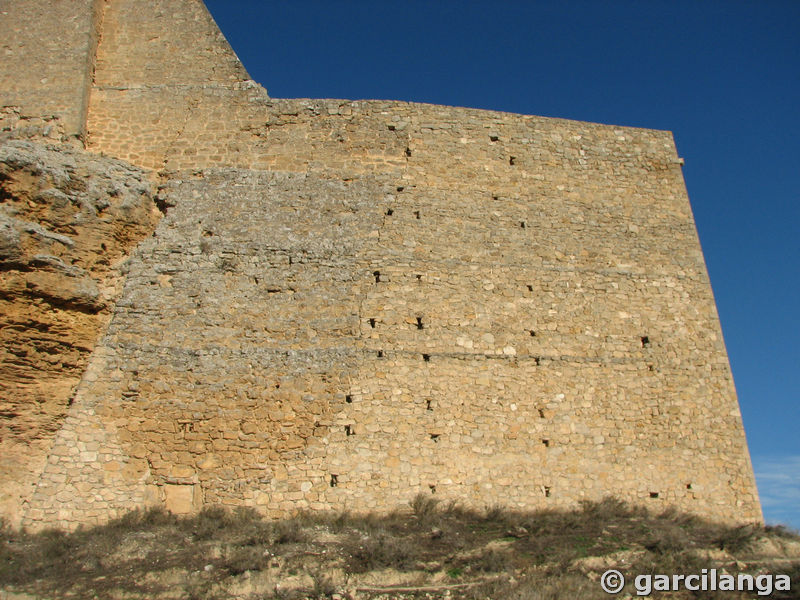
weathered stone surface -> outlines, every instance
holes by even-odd
[[[47,122],[56,114],[59,118],[57,137],[73,138],[84,137],[89,90],[97,42],[101,2],[94,0],[66,0],[55,3],[9,0],[0,0],[0,51],[3,63],[0,73],[0,107],[17,107],[24,117],[19,125],[31,125],[30,121],[43,120]]]
[[[58,430],[96,340],[108,321],[111,307],[121,289],[119,264],[138,240],[152,232],[160,215],[153,201],[152,186],[142,170],[112,159],[104,159],[68,146],[50,146],[43,141],[6,139],[0,142],[0,338],[2,342],[0,370],[0,508],[13,523],[20,519],[19,507],[30,497],[36,474],[42,469],[54,432]]]
[[[165,508],[175,514],[190,514],[199,508],[199,504],[195,502],[195,486],[189,485],[184,485],[166,484],[163,487],[165,497],[164,502]]]
[[[156,201],[166,215],[147,237],[156,219],[145,192],[138,217],[120,210],[140,231],[120,245],[119,257],[141,239],[131,256],[119,301],[100,277],[96,248],[109,230],[95,231],[110,208],[70,197],[70,185],[35,185],[36,193],[19,192],[41,175],[6,177],[8,211],[0,225],[0,257],[14,273],[6,297],[54,306],[85,319],[113,310],[113,315],[86,368],[76,361],[70,385],[81,382],[39,469],[36,492],[22,509],[27,525],[92,523],[144,504],[160,503],[177,512],[191,512],[206,504],[253,506],[274,517],[303,508],[390,510],[422,491],[476,505],[503,503],[518,507],[565,506],[610,495],[655,506],[671,505],[724,520],[760,520],[760,510],[724,344],[672,136],[665,132],[405,102],[272,99],[246,75],[199,1],[158,2],[152,11],[137,0],[111,0],[96,13],[93,30],[101,31],[85,122],[87,148],[140,166],[158,186]],[[43,105],[39,113],[8,107],[1,113],[9,136],[56,139],[64,124]],[[74,211],[54,220],[47,215],[63,205]],[[70,170],[52,165],[47,182]],[[90,350],[93,330],[85,329],[83,349]],[[111,179],[97,186],[113,198]],[[158,13],[169,5],[171,20]]]

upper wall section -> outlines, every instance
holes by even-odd
[[[43,2],[39,0],[0,0],[0,106],[17,106],[23,114],[34,116],[56,115],[60,117],[66,135],[83,136],[98,13],[102,3],[94,0],[60,0],[56,2]]]
[[[227,104],[242,103],[242,89],[248,90],[244,97],[267,100],[266,90],[251,80],[201,0],[106,0],[103,16],[103,34],[99,43],[87,125],[87,146],[92,150],[118,156],[127,155],[133,158],[135,164],[150,169],[167,168],[166,158],[177,141],[186,137],[182,132],[195,121],[194,125],[213,127],[228,120]],[[197,111],[200,99],[214,98],[217,110]]]
[[[104,101],[125,105],[129,95],[162,92],[168,99],[163,105],[182,109],[194,90],[240,88],[243,83],[259,89],[261,96],[266,97],[266,91],[253,83],[201,0],[64,0],[48,3],[37,0],[0,0],[0,106],[14,106],[22,116],[58,116],[64,134],[85,139],[90,97],[99,94]]]
[[[105,4],[102,41],[98,52],[95,85],[100,88],[108,87],[125,88],[166,85],[170,86],[224,84],[249,80],[248,75],[201,0],[107,0]]]

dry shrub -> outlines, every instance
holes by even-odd
[[[421,520],[428,519],[436,514],[439,500],[423,493],[418,493],[411,502],[410,505],[415,515]]]
[[[303,543],[309,539],[304,529],[303,525],[295,520],[290,519],[277,522],[273,526],[273,543],[280,545]]]
[[[713,541],[719,548],[733,553],[738,552],[746,548],[754,539],[759,531],[759,529],[750,525],[745,526],[725,528],[720,531]]]
[[[480,572],[497,573],[504,572],[510,570],[512,566],[512,562],[511,557],[508,552],[504,552],[493,549],[481,555],[477,560],[471,562],[472,570]]]
[[[348,571],[352,573],[362,573],[377,569],[392,568],[399,571],[408,570],[414,567],[420,547],[407,539],[395,537],[386,533],[380,533],[375,536],[362,541],[350,548],[347,564]]]
[[[264,555],[264,551],[260,548],[252,546],[245,546],[247,547],[232,548],[224,559],[221,566],[224,569],[231,575],[237,575],[249,571],[259,571],[267,566],[268,558]]]
[[[111,592],[133,598],[157,597],[160,590],[152,575],[163,570],[192,574],[183,587],[189,597],[211,598],[211,590],[223,590],[227,578],[249,571],[261,570],[274,559],[288,577],[303,572],[312,575],[309,554],[319,574],[330,568],[356,573],[392,568],[400,572],[421,569],[434,573],[458,573],[459,581],[471,585],[452,594],[453,600],[492,600],[571,598],[605,598],[597,582],[591,582],[577,570],[586,563],[577,559],[632,550],[618,568],[628,576],[651,573],[694,573],[708,567],[707,550],[723,548],[729,553],[746,552],[753,537],[800,539],[785,528],[729,527],[671,510],[655,515],[612,499],[585,504],[575,510],[514,511],[495,506],[483,511],[464,509],[455,502],[443,503],[427,495],[416,496],[409,509],[388,514],[305,513],[280,521],[268,521],[250,509],[228,510],[213,506],[192,517],[178,517],[158,509],[134,511],[100,527],[82,528],[70,533],[54,530],[34,534],[13,530],[0,523],[0,584],[49,598],[68,588],[75,597],[112,597]],[[783,563],[777,572],[790,574],[794,591],[800,584],[800,568]],[[330,593],[320,578],[315,597]],[[290,593],[287,598],[307,597],[307,590]],[[501,538],[505,540],[503,548],[486,545]],[[210,562],[215,568],[206,571],[202,568]]]
[[[558,576],[531,576],[512,583],[507,580],[501,580],[489,581],[470,590],[463,596],[464,600],[485,600],[489,597],[493,600],[565,600],[569,599],[582,600],[608,600],[610,596],[604,593],[598,582],[593,582],[584,576],[573,574],[562,574]]]

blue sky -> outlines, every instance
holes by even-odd
[[[207,5],[251,75],[276,98],[394,99],[497,110],[673,131],[680,156],[686,158],[684,173],[719,311],[767,521],[800,528],[800,267],[800,1],[590,0],[478,2],[417,0],[323,1],[207,0]]]

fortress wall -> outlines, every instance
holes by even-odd
[[[176,172],[162,184],[162,198],[170,207],[153,237],[139,247],[103,346],[102,361],[76,397],[75,418],[63,429],[28,515],[29,522],[57,520],[66,525],[101,519],[148,501],[188,513],[205,504],[247,505],[277,517],[301,508],[392,509],[422,491],[480,506],[500,502],[520,507],[569,506],[609,494],[658,507],[670,505],[722,519],[759,520],[760,514],[733,386],[703,261],[670,135],[666,133],[403,103],[361,103],[349,107],[357,116],[336,114],[278,128],[298,173],[226,168]],[[330,101],[269,102],[284,115],[347,105]],[[350,154],[371,131],[381,153],[359,165]],[[385,124],[400,113],[408,122],[405,141]],[[103,488],[100,500],[85,491]]]
[[[177,139],[189,139],[182,133],[186,128],[223,134],[230,127],[239,128],[240,124],[226,105],[230,102],[235,106],[247,103],[248,95],[240,93],[243,88],[256,98],[266,98],[266,90],[253,83],[201,0],[189,0],[178,3],[168,0],[133,2],[129,0],[107,0],[105,5],[103,35],[97,54],[97,64],[91,98],[88,147],[93,150],[132,158],[134,163],[150,169],[163,169],[166,156],[175,151],[174,145]],[[204,139],[206,146],[213,145],[213,135]]]
[[[172,0],[149,0],[145,2],[125,0],[105,0],[102,41],[98,53],[95,86],[99,88],[131,88],[157,86],[223,85],[248,80],[248,75],[201,0],[176,1]]]
[[[245,81],[226,87],[211,85],[179,90],[177,102],[171,88],[133,88],[121,91],[94,90],[89,146],[96,151],[111,153],[147,168],[177,170],[217,167],[229,167],[302,172],[312,169],[356,173],[390,171],[420,165],[428,182],[440,177],[445,186],[491,183],[493,178],[513,191],[520,185],[535,185],[538,177],[552,178],[560,172],[550,168],[568,164],[580,181],[598,168],[607,169],[605,177],[614,178],[614,169],[637,167],[645,170],[678,164],[670,134],[641,130],[464,108],[386,101],[310,100],[280,100],[267,98],[263,89]],[[454,168],[465,174],[463,179],[452,178]]]
[[[261,505],[269,488],[264,483],[315,468],[303,451],[330,426],[335,404],[329,401],[349,384],[348,372],[357,358],[352,349],[357,280],[347,259],[356,253],[353,247],[316,234],[327,225],[320,221],[302,237],[287,227],[294,219],[297,195],[321,195],[315,213],[337,214],[346,188],[342,182],[305,182],[305,178],[244,172],[169,184],[169,224],[157,230],[157,236],[139,247],[140,260],[132,261],[126,293],[94,367],[77,394],[72,419],[63,429],[29,515],[30,522],[55,520],[67,525],[101,519],[151,498],[179,511],[199,507],[198,502]],[[221,187],[232,201],[225,211],[196,204],[211,202]],[[366,226],[355,213],[346,222],[350,230]],[[101,489],[113,497],[99,499],[85,491]],[[166,303],[161,309],[152,304],[155,291]],[[180,252],[171,252],[168,240],[179,241]],[[156,327],[161,337],[146,340]],[[289,265],[291,255],[304,266]],[[362,184],[362,193],[374,194]],[[168,326],[176,318],[182,325]]]
[[[82,137],[84,133],[86,100],[90,80],[98,14],[95,0],[63,0],[53,3],[47,3],[36,0],[0,0],[0,50],[4,64],[0,74],[0,106],[17,106],[25,116],[59,115],[65,135]]]
[[[129,260],[126,283],[107,332],[90,362],[25,515],[27,525],[93,523],[151,502],[185,514],[208,504],[245,505],[276,517],[303,508],[391,509],[404,504],[420,491],[478,506],[501,503],[524,508],[568,506],[609,495],[657,507],[672,506],[728,521],[762,519],[725,348],[672,137],[669,133],[461,108],[384,101],[274,100],[247,76],[199,0],[154,3],[152,11],[131,0],[106,1],[88,117],[88,149],[127,160],[160,177],[159,201],[167,214]]]

